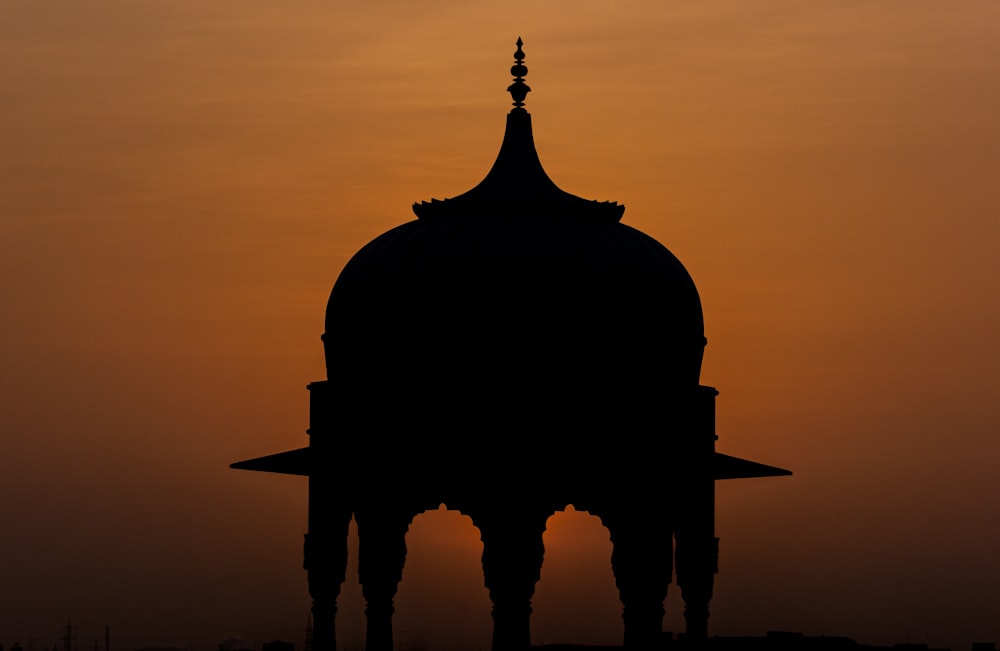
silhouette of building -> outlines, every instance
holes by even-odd
[[[405,560],[407,527],[415,516],[442,503],[471,517],[481,534],[483,571],[492,605],[494,651],[527,651],[531,600],[543,560],[542,536],[548,516],[570,504],[599,517],[611,533],[613,570],[623,607],[626,648],[661,646],[663,606],[674,562],[685,609],[687,637],[705,638],[718,549],[714,529],[714,480],[783,475],[789,471],[715,453],[715,388],[698,384],[705,340],[701,304],[695,285],[680,261],[658,241],[620,222],[625,206],[583,199],[559,189],[542,169],[533,141],[522,42],[518,39],[509,91],[514,100],[497,160],[481,183],[457,197],[414,204],[415,219],[390,230],[363,247],[342,270],[328,301],[323,339],[328,379],[311,384],[309,447],[233,464],[234,468],[303,475],[309,478],[309,520],[304,551],[314,623],[312,646],[318,651],[334,651],[336,603],[346,571],[348,526],[353,514],[359,533],[359,577],[365,601],[367,651],[391,651],[393,603]]]
[[[839,636],[808,636],[798,632],[770,631],[764,636],[712,637],[701,640],[693,644],[687,639],[674,639],[668,636],[660,647],[663,651],[685,651],[694,647],[706,651],[952,651],[945,648],[932,648],[925,644],[898,643],[891,646],[876,646],[861,644],[850,638]],[[617,651],[621,647],[607,646],[591,646],[559,644],[531,647],[537,651]],[[974,643],[972,651],[995,651],[989,643],[979,650]]]

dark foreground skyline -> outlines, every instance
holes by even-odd
[[[55,651],[69,651],[74,649],[91,648],[95,651],[202,651],[309,651],[312,647],[312,626],[286,639],[250,640],[235,638],[223,638],[214,644],[206,642],[209,638],[200,638],[197,644],[192,637],[185,640],[174,639],[159,641],[149,638],[134,640],[112,640],[109,627],[105,627],[105,636],[101,639],[95,638],[92,647],[81,646],[75,634],[76,628],[69,620],[61,637],[29,640],[27,647],[16,641],[10,645],[10,651],[33,651],[40,648]],[[744,651],[889,651],[960,651],[956,649],[935,648],[923,643],[899,642],[889,645],[870,645],[847,637],[824,635],[811,636],[791,631],[769,631],[763,635],[723,637],[713,636],[701,641],[686,640],[684,635],[665,632],[661,641],[654,647],[666,651],[682,651],[686,649],[702,649]],[[620,645],[550,643],[531,645],[532,651],[619,651],[624,648]],[[968,644],[968,651],[996,651],[996,642],[980,642]],[[425,641],[400,646],[399,648],[420,651],[436,648]],[[364,644],[357,646],[346,646],[344,651],[359,651],[364,648]],[[475,651],[475,647],[463,647],[469,651]]]

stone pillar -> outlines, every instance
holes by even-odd
[[[347,540],[351,511],[343,505],[328,505],[318,496],[323,493],[316,488],[317,481],[310,477],[309,532],[305,535],[304,554],[304,567],[307,572],[308,588],[312,600],[313,634],[312,645],[313,651],[336,651],[336,625],[337,601],[345,578],[347,562]]]
[[[359,579],[366,602],[366,651],[394,651],[392,618],[394,611],[394,600],[402,575],[406,554],[405,535],[415,514],[387,505],[373,505],[360,509],[356,514],[359,538]]]
[[[649,509],[634,508],[624,515],[600,515],[609,531],[613,546],[612,567],[623,606],[624,644],[626,649],[643,651],[659,648],[662,642],[663,605],[671,578],[672,546],[670,522],[665,514]]]
[[[709,604],[713,595],[714,575],[717,571],[718,541],[714,534],[715,508],[715,482],[713,466],[715,450],[715,398],[718,393],[713,387],[699,386],[691,402],[690,424],[692,436],[688,450],[687,476],[684,484],[679,490],[678,515],[675,532],[677,549],[676,554],[677,577],[685,607],[686,636],[691,639],[705,639],[708,635]]]
[[[544,553],[543,536],[547,513],[487,513],[473,518],[482,535],[483,549],[482,561],[485,581],[493,606],[492,611],[493,622],[492,651],[528,651],[530,644],[530,630],[531,600],[540,574]]]
[[[677,571],[678,581],[685,606],[686,637],[690,639],[705,639],[708,635],[709,604],[713,595],[714,583],[714,575],[717,571],[718,539],[713,536],[710,531],[679,529],[677,537]]]
[[[347,562],[347,536],[352,513],[351,502],[345,487],[351,484],[350,478],[340,476],[324,471],[328,460],[344,453],[338,448],[342,441],[333,434],[331,399],[331,386],[326,380],[308,384],[310,395],[310,440],[311,466],[309,470],[308,507],[308,529],[304,545],[304,567],[307,572],[308,588],[312,599],[313,633],[312,643],[313,651],[336,651],[336,625],[337,601],[345,578]]]

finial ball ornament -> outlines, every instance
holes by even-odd
[[[507,89],[514,100],[513,105],[517,109],[523,110],[524,103],[527,93],[531,90],[529,86],[525,84],[523,78],[528,73],[528,68],[523,65],[524,53],[522,49],[523,42],[519,36],[516,43],[518,48],[514,54],[515,64],[510,68],[511,73],[515,78],[512,83]]]

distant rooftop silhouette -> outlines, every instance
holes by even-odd
[[[583,199],[560,189],[543,170],[533,142],[522,40],[518,39],[509,91],[514,101],[496,162],[478,186],[453,198],[413,204],[418,219],[389,230],[363,247],[346,265],[330,293],[323,338],[328,380],[311,383],[309,447],[233,464],[235,468],[309,476],[309,525],[304,554],[314,615],[313,649],[334,651],[336,603],[346,571],[348,525],[353,515],[359,527],[359,578],[366,601],[368,651],[391,651],[393,602],[405,561],[407,528],[415,516],[442,503],[471,517],[482,536],[484,578],[493,604],[493,651],[528,651],[532,597],[543,560],[542,536],[548,516],[571,503],[601,518],[613,541],[612,565],[623,606],[626,649],[650,649],[662,645],[663,604],[674,564],[684,604],[688,639],[706,639],[718,548],[714,530],[714,480],[785,475],[787,471],[715,452],[715,389],[698,384],[705,342],[701,303],[694,283],[681,262],[658,241],[620,222],[625,206]]]

